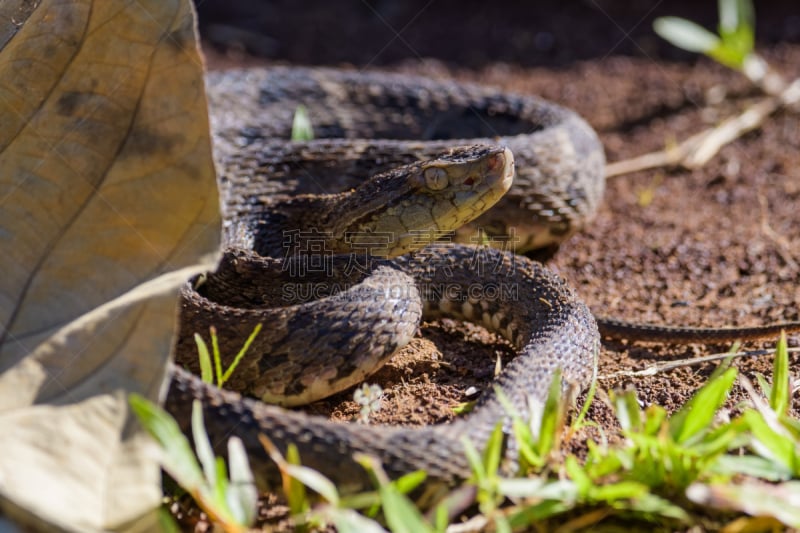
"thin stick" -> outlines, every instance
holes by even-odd
[[[798,78],[777,95],[767,96],[738,115],[727,119],[717,126],[693,135],[678,145],[661,151],[653,152],[630,159],[608,164],[606,168],[606,177],[609,178],[638,171],[667,166],[681,166],[687,169],[697,168],[707,163],[722,147],[748,132],[762,125],[765,119],[781,107],[790,107],[800,104],[800,78]]]
[[[652,376],[667,371],[673,370],[677,368],[694,366],[713,361],[724,359],[730,357],[750,357],[770,355],[774,354],[775,350],[755,350],[751,351],[743,351],[732,353],[727,352],[708,355],[700,357],[658,363],[639,371],[621,371],[606,375],[599,375],[597,380],[604,380],[613,379],[621,377],[643,377]],[[788,353],[800,353],[800,347],[788,348]]]

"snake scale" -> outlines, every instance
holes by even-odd
[[[506,338],[518,352],[494,382],[523,417],[531,415],[531,402],[541,402],[557,368],[570,388],[582,388],[589,382],[596,366],[600,335],[596,320],[567,284],[536,262],[513,253],[557,244],[588,223],[604,194],[604,154],[595,132],[575,113],[535,97],[503,93],[491,88],[403,75],[353,72],[328,69],[272,68],[211,73],[207,81],[223,214],[223,256],[217,271],[194,280],[183,289],[180,333],[176,349],[176,362],[196,372],[198,366],[192,334],[216,327],[224,356],[232,357],[257,324],[264,325],[226,387],[278,404],[295,405],[310,402],[360,382],[413,337],[421,318],[451,317],[474,322]],[[257,435],[262,432],[282,451],[296,443],[304,464],[321,471],[346,492],[371,486],[365,471],[353,457],[357,451],[378,458],[391,478],[423,468],[431,481],[451,484],[470,475],[461,440],[466,437],[481,450],[497,422],[508,417],[495,392],[484,392],[471,415],[448,424],[420,428],[384,427],[335,423],[204,384],[193,374],[175,366],[165,406],[187,429],[192,400],[201,400],[211,441],[220,447],[232,433],[242,438],[258,480],[274,487],[279,481],[278,469],[266,455]],[[289,142],[295,109],[306,106],[317,139],[305,142]],[[650,337],[706,337],[713,331],[653,328]],[[623,323],[600,321],[602,332],[637,335]]]

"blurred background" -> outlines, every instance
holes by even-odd
[[[654,17],[672,15],[688,18],[714,30],[717,19],[717,2],[713,0],[545,0],[537,1],[421,0],[196,0],[201,33],[213,68],[224,58],[238,62],[250,56],[301,64],[375,66],[388,65],[405,60],[436,59],[463,67],[477,68],[493,62],[505,62],[525,66],[561,66],[577,60],[600,58],[612,55],[637,56],[668,60],[695,60],[698,56],[680,51],[657,37],[651,29]],[[760,44],[800,41],[800,0],[760,0],[754,2],[757,16],[756,36]]]

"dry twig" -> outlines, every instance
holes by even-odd
[[[781,83],[777,74],[764,75],[758,85],[770,95],[751,106],[739,115],[727,119],[717,126],[694,135],[674,147],[606,165],[606,177],[609,178],[638,171],[668,166],[679,166],[689,169],[703,166],[724,146],[746,133],[761,126],[767,117],[782,107],[792,107],[800,105],[800,79],[794,80],[791,84]]]
[[[736,358],[743,357],[755,357],[775,354],[775,350],[753,350],[751,351],[740,351],[732,353],[728,352],[713,354],[705,356],[674,361],[660,362],[638,371],[621,371],[606,375],[598,375],[598,380],[606,380],[624,377],[628,378],[633,377],[646,377],[683,367],[696,366],[708,362],[715,361],[732,357]],[[787,349],[789,353],[800,353],[800,347]]]

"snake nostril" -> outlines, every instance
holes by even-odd
[[[471,186],[473,185],[475,181],[474,177],[470,177],[463,181],[463,183],[467,186]]]
[[[500,153],[489,159],[487,163],[487,168],[489,171],[493,171],[499,167],[502,167],[505,162],[504,154]]]

